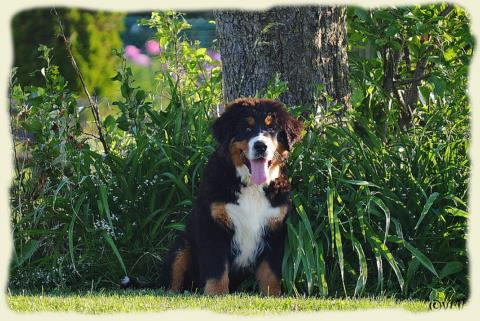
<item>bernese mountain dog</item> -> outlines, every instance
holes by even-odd
[[[199,289],[208,295],[223,294],[235,291],[242,280],[251,273],[255,275],[261,293],[265,295],[281,295],[281,274],[286,228],[285,220],[290,207],[290,186],[287,178],[285,165],[287,157],[293,145],[300,139],[303,128],[303,123],[289,114],[283,104],[275,100],[254,98],[241,98],[226,106],[224,113],[215,121],[212,128],[214,137],[218,142],[218,146],[207,162],[194,208],[188,217],[185,230],[177,238],[166,257],[161,280],[153,283],[143,283],[136,279],[127,276],[120,281],[123,288],[134,287],[163,288],[177,292],[187,290],[194,291]]]

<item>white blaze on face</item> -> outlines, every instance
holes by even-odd
[[[251,173],[251,179],[254,184],[259,185],[266,183],[268,181],[269,163],[274,157],[275,147],[273,140],[268,136],[266,136],[261,133],[259,135],[249,140],[248,147],[248,157],[250,161]],[[257,142],[261,142],[266,145],[266,149],[264,158],[258,159],[256,153],[254,146]]]
[[[274,155],[275,150],[275,146],[273,141],[271,137],[267,136],[262,133],[258,134],[260,135],[251,138],[248,144],[248,155],[249,160],[254,160],[256,157],[255,153],[254,144],[257,142],[263,142],[267,147],[265,154],[268,161],[272,160]]]

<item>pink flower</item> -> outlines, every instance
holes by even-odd
[[[217,61],[221,61],[221,56],[219,52],[214,51],[210,49],[207,49],[206,53],[210,56],[212,60]]]
[[[130,60],[134,63],[140,65],[146,66],[150,65],[150,57],[144,54],[142,54],[141,50],[137,47],[133,45],[127,45],[124,50],[125,54],[124,53],[125,57],[126,58]]]
[[[138,54],[138,55],[131,58],[132,61],[136,64],[146,66],[150,65],[150,61],[151,61],[150,57],[144,54]]]
[[[221,62],[221,57],[219,52],[216,52],[210,49],[207,49],[206,54],[215,62]],[[204,68],[208,71],[210,72],[214,67],[215,63],[212,64],[204,62]]]
[[[141,53],[140,49],[133,45],[127,45],[124,50],[125,52],[125,57],[128,59],[132,59],[137,56],[141,54]]]
[[[145,48],[148,54],[149,53],[151,55],[157,55],[162,51],[158,42],[154,40],[148,40],[145,44]]]

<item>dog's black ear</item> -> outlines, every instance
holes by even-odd
[[[227,126],[226,121],[224,115],[226,114],[223,114],[215,120],[212,126],[212,132],[213,136],[217,141],[217,142],[221,143],[224,136],[224,133]]]
[[[213,136],[222,147],[226,150],[228,150],[228,145],[230,141],[233,131],[235,127],[234,121],[235,121],[234,115],[234,111],[229,105],[227,107],[220,117],[215,120],[212,126],[212,130]]]
[[[280,137],[279,138],[282,143],[287,146],[290,151],[294,144],[302,139],[303,133],[303,122],[289,115],[283,125],[283,129],[280,133]]]

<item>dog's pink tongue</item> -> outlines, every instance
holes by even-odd
[[[267,181],[267,177],[268,163],[267,161],[262,159],[263,160],[252,160],[250,161],[251,167],[251,177],[254,184],[259,185],[263,184]]]

